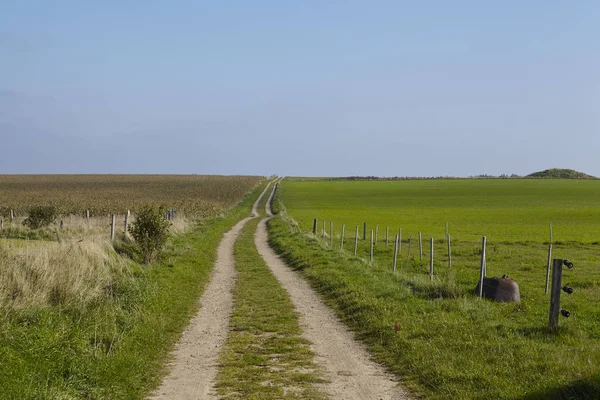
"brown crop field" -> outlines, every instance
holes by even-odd
[[[25,216],[31,206],[46,205],[55,206],[59,214],[84,214],[89,208],[91,215],[121,214],[129,210],[135,211],[140,205],[149,203],[175,209],[178,214],[184,214],[189,217],[202,218],[218,215],[235,205],[253,187],[261,181],[262,177],[252,176],[161,175],[0,175],[0,217],[8,217],[11,209],[18,215]]]

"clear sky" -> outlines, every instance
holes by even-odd
[[[172,173],[342,176],[355,175],[402,176],[466,176],[480,174],[524,174],[552,167],[574,168],[600,177],[600,1],[444,1],[274,1],[160,1],[0,0],[0,173]]]

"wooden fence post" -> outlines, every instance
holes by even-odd
[[[419,246],[419,260],[422,261],[423,257],[422,240],[422,235],[420,231],[418,232]]]
[[[342,224],[341,235],[340,246],[340,250],[343,250],[344,237],[345,233],[345,224]]]
[[[447,244],[448,262],[448,266],[450,269],[452,264],[451,255],[451,237],[448,233],[447,236]]]
[[[434,239],[432,238],[430,238],[430,271],[429,276],[430,274],[430,280],[433,280],[433,263],[434,249],[433,244],[434,246]]]
[[[322,238],[325,238],[325,236],[326,222],[327,221],[323,220],[322,236]]]
[[[372,228],[371,230],[370,248],[370,263],[374,262],[373,261],[373,240],[374,232]]]
[[[115,236],[115,214],[112,214],[111,229],[110,235],[111,237],[111,241],[113,241]]]
[[[412,237],[412,233],[409,237],[408,245],[407,256],[406,263],[406,267],[408,267],[409,263],[410,252]]]
[[[313,225],[313,234],[316,234],[317,228],[317,222],[318,224],[317,218],[314,218]]]
[[[358,255],[357,254],[358,237],[359,233],[359,228],[360,227],[356,226],[355,236],[354,247],[354,256]]]
[[[363,240],[366,240],[367,227],[367,223],[365,221],[363,224]]]
[[[398,254],[401,254],[402,237],[402,228],[399,228],[399,241],[398,250]]]
[[[550,271],[552,260],[552,248],[553,246],[551,242],[549,245],[548,251],[548,255],[547,268],[546,275],[545,290],[545,294],[549,293],[548,292],[549,279],[550,275]]]
[[[0,230],[3,230],[3,221],[4,220],[0,219]]]
[[[553,259],[552,275],[552,279],[551,298],[550,302],[549,325],[550,329],[554,331],[558,330],[558,322],[560,307],[560,298],[562,274],[563,259]]]
[[[89,220],[90,216],[90,212],[88,208],[86,211],[86,219]]]
[[[10,213],[10,219],[11,223],[13,222],[14,218],[14,212],[11,208]]]
[[[396,235],[395,242],[394,250],[393,263],[393,271],[395,274],[396,270],[397,262],[397,257],[398,253],[397,253],[399,237],[400,236]]]
[[[128,224],[129,214],[129,210],[128,212],[125,216],[124,223],[124,234],[127,235],[128,229]]]
[[[481,254],[480,271],[480,276],[479,297],[482,298],[483,296],[483,290],[484,278],[486,274],[486,238],[487,237],[483,236],[482,241],[482,250]]]
[[[62,243],[61,239],[59,235],[58,229],[55,225],[55,232],[57,239],[58,243],[60,244]]]

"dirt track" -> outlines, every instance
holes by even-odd
[[[299,315],[304,337],[309,340],[316,355],[316,361],[326,371],[328,383],[321,388],[334,399],[354,400],[383,399],[398,400],[411,398],[381,366],[373,362],[364,346],[357,342],[350,331],[322,301],[304,280],[290,269],[269,247],[266,224],[269,217],[259,223],[255,237],[255,243],[259,252],[277,279],[287,291]],[[269,188],[269,184],[254,204],[252,217],[244,218],[225,234],[219,246],[217,259],[210,282],[200,300],[200,310],[186,329],[173,354],[173,360],[170,364],[171,371],[151,399],[216,399],[213,387],[217,370],[219,353],[225,342],[229,331],[229,322],[233,304],[232,295],[236,277],[235,262],[233,254],[235,240],[246,223],[257,215],[258,204]],[[275,191],[275,185],[267,201],[266,214],[272,216],[270,205]]]
[[[365,347],[356,341],[350,331],[322,301],[307,283],[287,266],[268,245],[267,218],[259,223],[255,238],[255,243],[259,252],[278,280],[287,291],[300,317],[300,323],[305,336],[313,345],[313,350],[317,356],[317,363],[323,366],[327,372],[330,383],[325,385],[324,389],[334,399],[355,400],[380,399],[410,399],[409,395],[397,385],[393,377],[379,365],[372,361]],[[266,207],[267,216],[272,216],[269,200]]]
[[[200,308],[198,314],[193,318],[176,347],[170,367],[171,371],[151,398],[156,399],[207,399],[216,398],[212,392],[219,353],[226,339],[229,329],[229,322],[232,309],[232,293],[236,276],[235,263],[233,254],[235,241],[244,225],[251,219],[258,215],[257,208],[260,201],[270,186],[270,183],[261,194],[254,204],[251,217],[244,218],[225,234],[217,250],[217,258],[210,281],[200,299]]]

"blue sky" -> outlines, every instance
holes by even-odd
[[[600,23],[600,3],[593,1],[564,2],[400,1],[218,1],[0,1],[0,173],[184,173],[343,176],[351,175],[408,176],[466,176],[478,174],[527,173],[551,167],[572,168],[600,176]]]

